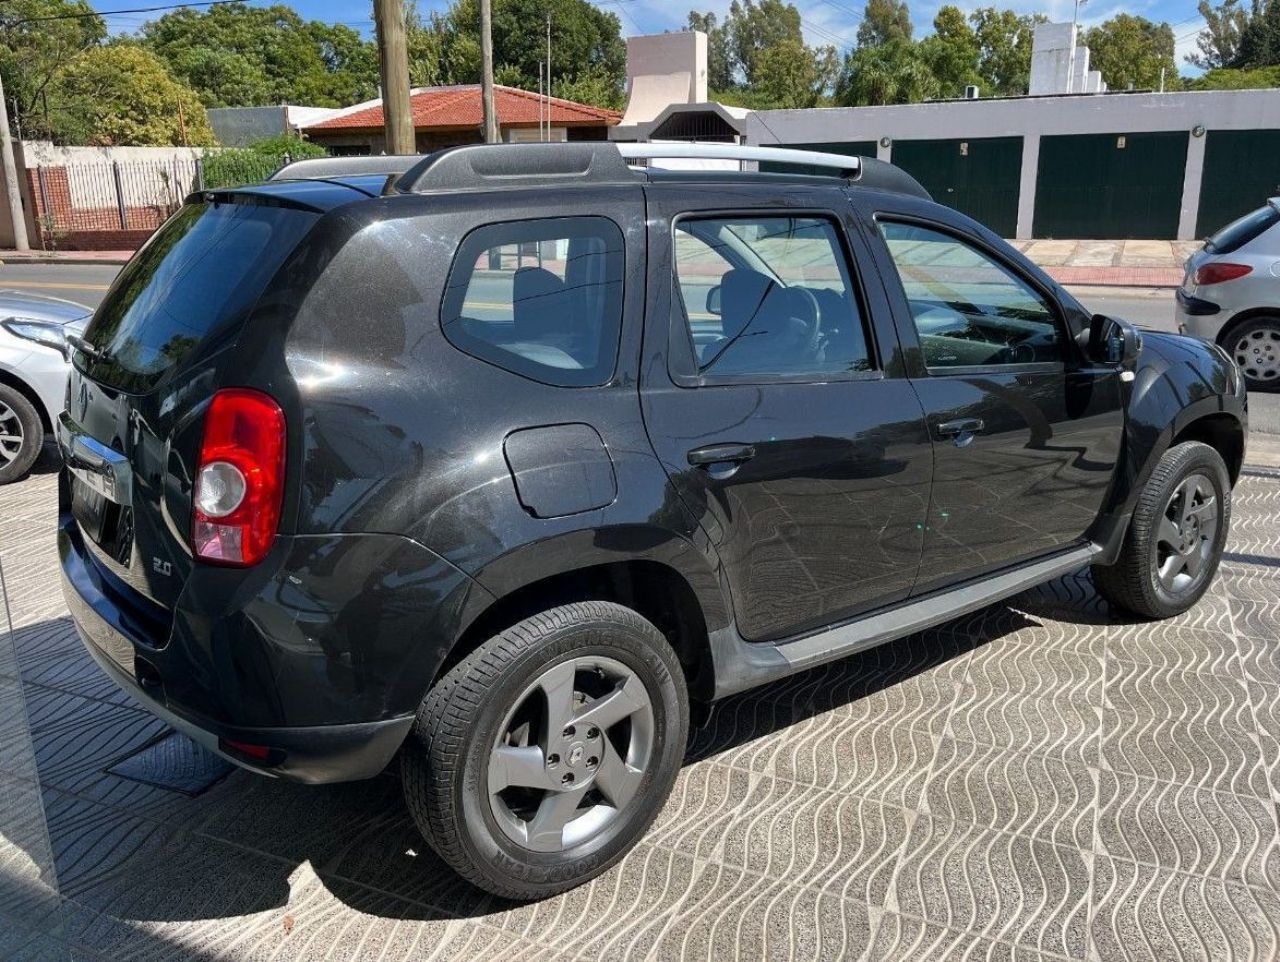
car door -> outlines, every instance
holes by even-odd
[[[857,264],[868,256],[865,239],[847,234],[852,215],[839,190],[779,184],[765,201],[756,190],[660,182],[647,187],[649,243],[648,303],[641,388],[645,427],[678,497],[694,513],[717,550],[739,632],[751,641],[780,639],[907,597],[918,571],[933,456],[921,407],[906,378],[883,289],[861,285]]]
[[[1118,464],[1124,426],[1119,370],[1090,364],[1078,347],[1065,309],[1051,289],[1019,266],[995,243],[962,226],[932,219],[911,201],[862,201],[906,351],[909,374],[925,410],[935,454],[935,473],[916,595],[1082,542],[1098,515]]]

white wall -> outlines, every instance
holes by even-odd
[[[43,167],[66,167],[72,204],[75,209],[111,208],[118,200],[112,164],[121,164],[120,196],[126,206],[167,206],[178,202],[193,189],[196,161],[208,152],[203,148],[161,147],[97,147],[59,146],[43,141],[24,141],[21,145],[22,164],[28,169]]]
[[[756,111],[746,119],[746,143],[759,145],[844,141],[936,139],[1018,136],[1023,137],[1023,163],[1017,237],[1030,238],[1034,204],[1034,189],[1040,136],[1067,134],[1189,131],[1200,124],[1208,130],[1280,128],[1280,93],[1274,90],[1248,90],[1165,93],[1136,93],[950,101],[896,106]],[[1191,137],[1177,239],[1193,240],[1203,162],[1203,138]],[[892,160],[892,147],[879,151],[881,159]]]

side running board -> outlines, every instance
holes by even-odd
[[[746,642],[731,625],[712,634],[710,641],[715,667],[715,697],[718,698],[836,660],[967,614],[1089,564],[1103,550],[1095,544],[1088,544],[1035,562],[865,616],[848,623],[777,644]]]

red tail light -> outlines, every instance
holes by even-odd
[[[232,566],[251,566],[267,555],[277,533],[282,501],[285,463],[285,417],[279,405],[269,396],[253,389],[222,389],[215,394],[205,418],[204,434],[193,494],[192,540],[197,558],[213,563]]]
[[[1242,277],[1252,272],[1252,267],[1248,265],[1219,262],[1214,262],[1202,266],[1197,269],[1193,277],[1193,283],[1198,286],[1216,284]]]

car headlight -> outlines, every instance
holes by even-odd
[[[66,338],[66,332],[63,324],[27,318],[12,317],[0,322],[0,326],[17,337],[57,350],[66,360],[70,360],[70,350]]]

